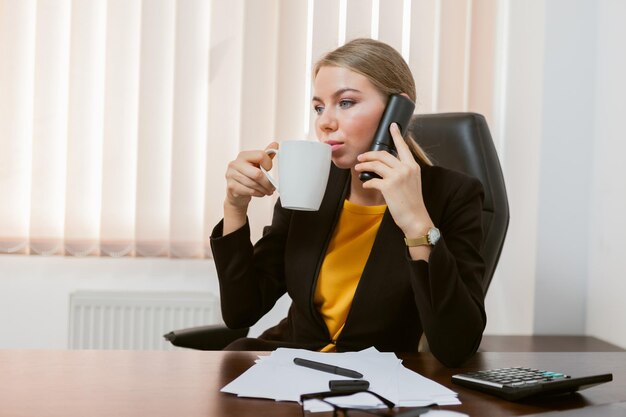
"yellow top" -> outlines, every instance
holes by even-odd
[[[320,351],[326,352],[335,350],[335,344],[343,328],[358,284],[375,239],[376,234],[387,206],[360,206],[345,200],[339,220],[328,247],[318,278],[314,301],[316,307],[323,317],[333,341]]]

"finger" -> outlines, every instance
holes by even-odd
[[[247,150],[245,151],[241,151],[238,155],[234,162],[245,162],[254,164],[258,164],[263,158],[263,157],[267,155],[263,150]]]
[[[259,166],[263,167],[266,171],[270,171],[272,169],[273,165],[273,159],[275,156],[275,154],[271,154],[271,155],[264,152],[264,154],[262,158],[259,162]]]
[[[233,195],[243,196],[262,197],[269,195],[266,192],[255,189],[244,185],[236,181],[231,184],[230,188]]]
[[[272,149],[277,150],[279,149],[279,145],[278,142],[274,142],[276,141],[272,142],[265,148],[265,150]],[[273,154],[272,157],[274,156]]]
[[[274,191],[274,187],[264,173],[258,168],[254,166],[249,165],[245,165],[236,170],[233,172],[233,176],[237,178],[239,182],[243,184],[259,190],[264,192],[270,194]]]
[[[273,156],[268,155],[266,151],[262,150],[250,150],[240,152],[236,159],[232,161],[231,165],[251,165],[258,166],[262,165],[267,170],[271,169],[272,165],[271,161]],[[270,149],[272,144],[269,145],[267,149]]]
[[[381,191],[381,187],[383,186],[383,179],[375,178],[373,178],[369,180],[361,184],[364,189],[375,189]]]
[[[266,151],[271,150],[278,150],[280,145],[276,142],[272,142],[265,148],[264,152],[264,156],[263,154],[261,159],[258,164],[268,171],[271,170],[272,166],[272,161],[273,159],[276,155],[276,153],[269,153]]]
[[[230,178],[234,181],[242,186],[250,189],[260,193],[263,195],[270,195],[274,193],[274,188],[271,184],[265,185],[250,178],[240,173],[236,173]]]
[[[355,169],[359,172],[373,172],[377,174],[384,179],[389,175],[393,168],[386,164],[380,161],[369,161],[363,162],[355,165]]]
[[[403,137],[398,125],[395,122],[390,125],[390,132],[396,148],[398,154],[398,158],[402,161],[407,160],[412,160],[414,159],[409,147]]]
[[[238,159],[229,163],[226,175],[227,182],[236,177],[242,184],[248,184],[246,181],[242,180],[240,176],[246,177],[251,181],[260,185],[260,187],[264,188],[269,191],[273,190],[273,186],[260,169],[252,162],[245,159],[245,155],[240,155]]]
[[[272,169],[273,165],[272,159],[274,155],[269,155],[265,152],[264,155],[259,164],[259,166],[263,167],[266,171],[270,171]]]
[[[357,156],[358,162],[380,161],[390,166],[394,166],[399,163],[398,159],[394,156],[388,152],[384,151],[369,151]]]
[[[260,196],[271,195],[274,193],[275,189],[271,183],[267,179],[260,169],[255,167],[248,168],[248,173],[237,171],[228,172],[227,181],[227,187],[238,190],[239,193],[243,193],[245,195],[253,195]]]

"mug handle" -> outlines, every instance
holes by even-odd
[[[262,166],[258,166],[273,186],[274,186],[277,191],[279,191],[279,188],[278,183]],[[278,150],[274,149],[268,149],[264,151],[269,155],[273,154],[278,155]]]

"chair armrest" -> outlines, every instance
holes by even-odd
[[[236,329],[231,329],[223,325],[209,325],[171,331],[162,337],[171,342],[175,346],[200,350],[221,350],[236,339],[246,337],[250,328]]]

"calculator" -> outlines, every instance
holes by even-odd
[[[511,401],[515,401],[532,397],[548,395],[569,393],[584,389],[602,383],[612,381],[612,374],[603,374],[573,377],[564,373],[543,370],[525,367],[511,367],[505,368],[485,370],[458,374],[452,376],[452,381],[457,384],[498,396]]]

